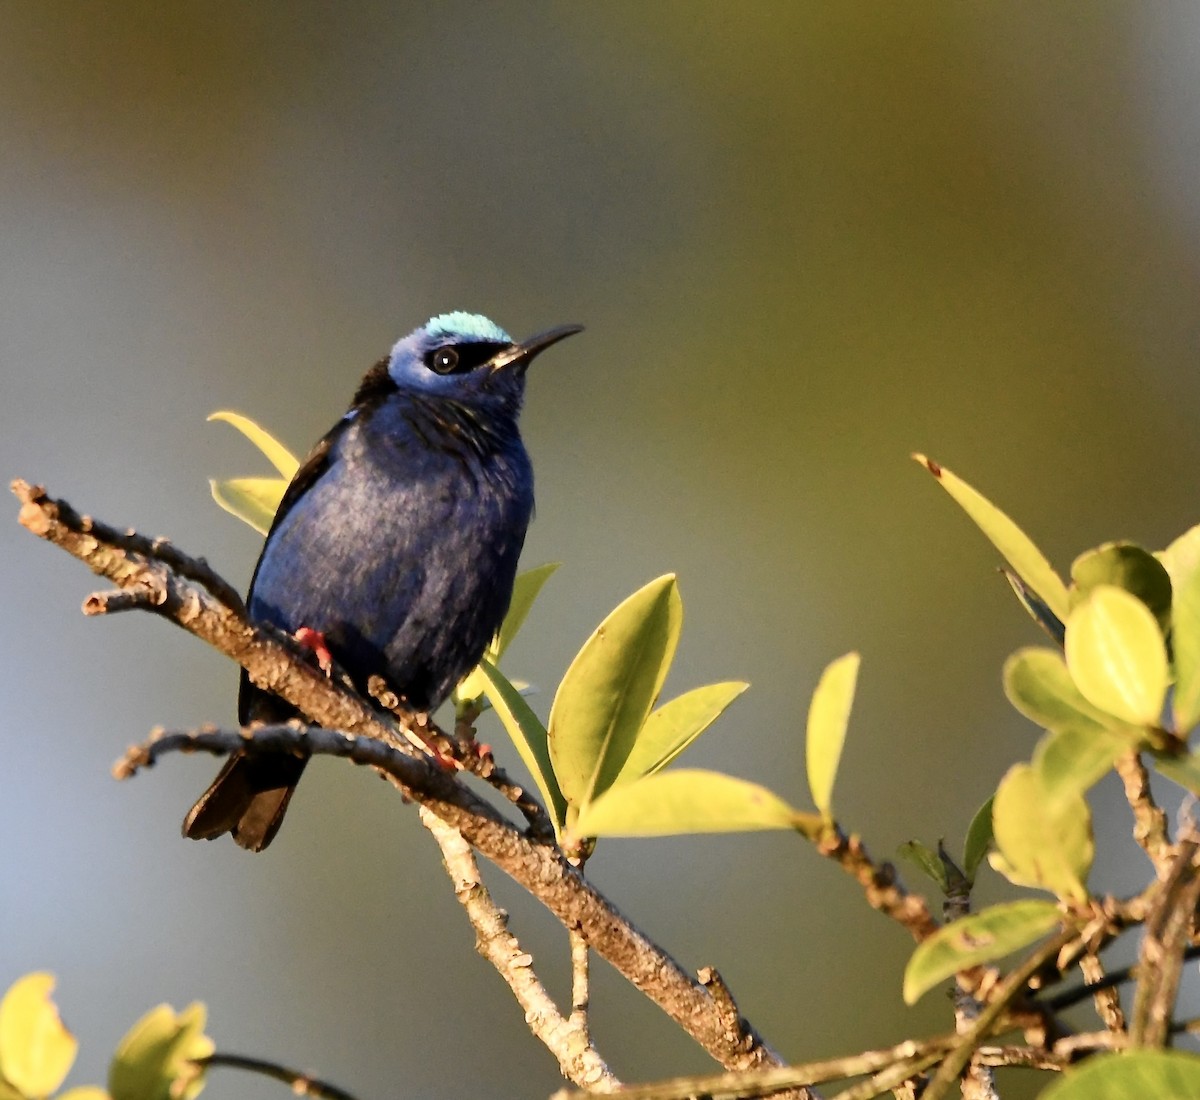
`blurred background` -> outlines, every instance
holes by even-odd
[[[539,685],[542,715],[566,663],[604,613],[655,574],[678,571],[687,619],[668,693],[735,676],[754,685],[686,760],[760,781],[804,807],[803,730],[808,696],[825,662],[854,647],[864,654],[859,696],[836,797],[841,819],[882,858],[911,837],[958,847],[971,814],[1038,733],[1004,703],[998,669],[1013,647],[1040,640],[995,573],[996,555],[908,454],[927,450],[1011,511],[1064,571],[1076,553],[1112,537],[1160,547],[1196,521],[1200,226],[1200,9],[1187,4],[923,5],[662,2],[176,5],[49,0],[0,8],[0,465],[112,523],[170,537],[244,586],[260,540],[209,501],[207,477],[270,472],[262,459],[210,410],[239,409],[302,452],[342,414],[365,367],[434,312],[481,310],[519,337],[567,321],[588,327],[533,368],[523,428],[538,476],[538,510],[524,562],[562,561],[506,667]],[[85,621],[77,607],[95,584],[79,564],[15,526],[16,503],[0,529],[0,923],[0,987],[30,968],[55,971],[64,1015],[83,1042],[74,1082],[100,1081],[117,1038],[153,1003],[206,1001],[217,1046],[312,1069],[362,1097],[544,1096],[558,1075],[474,942],[416,814],[369,774],[329,760],[310,768],[279,839],[265,856],[179,838],[180,818],[217,769],[214,760],[178,757],[124,785],[109,778],[111,761],[152,727],[233,721],[237,672],[198,642],[144,614]],[[899,998],[909,940],[796,837],[773,835],[604,843],[588,870],[622,910],[689,968],[719,966],[751,1021],[791,1060],[832,1056],[947,1028],[949,1005],[935,993],[911,1010]],[[601,963],[593,999],[596,1040],[628,1081],[710,1068],[705,1055]],[[1098,787],[1099,889],[1133,890],[1146,881],[1115,784]],[[565,941],[552,920],[494,872],[489,878],[555,992],[566,993]],[[222,1072],[207,1096],[278,1097],[280,1087]],[[1014,894],[988,874],[982,902]]]

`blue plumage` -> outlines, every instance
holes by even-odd
[[[417,711],[435,709],[479,659],[506,612],[533,502],[533,472],[517,428],[527,364],[541,350],[580,329],[567,325],[518,344],[484,316],[456,312],[437,316],[402,340],[365,376],[348,413],[314,448],[287,489],[251,583],[248,605],[252,617],[291,633],[305,627],[321,633],[335,658],[361,689],[377,673]],[[229,831],[242,847],[259,850],[273,839],[305,760],[264,755],[233,757],[184,821],[185,836],[210,839]],[[286,720],[293,710],[243,679],[238,708],[242,722]]]

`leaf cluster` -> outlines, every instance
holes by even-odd
[[[43,1100],[54,1095],[59,1100],[193,1100],[204,1087],[204,1066],[200,1063],[214,1051],[213,1041],[204,1033],[206,1015],[204,1007],[196,1002],[178,1014],[165,1004],[152,1009],[133,1026],[119,1044],[110,1065],[107,1087],[81,1086],[58,1092],[75,1060],[79,1043],[63,1024],[51,995],[56,984],[52,975],[36,971],[16,980],[0,1002],[0,1100]]]

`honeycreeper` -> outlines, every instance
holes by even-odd
[[[315,445],[286,489],[251,580],[247,604],[252,619],[319,640],[361,691],[375,673],[414,710],[432,712],[477,663],[506,613],[534,501],[532,467],[518,430],[527,367],[536,355],[582,327],[560,326],[518,343],[485,316],[453,311],[433,318],[397,343],[364,377],[345,416]],[[260,852],[276,834],[308,758],[266,753],[233,755],[184,820],[184,836],[211,840],[228,832],[240,847]],[[297,715],[294,707],[252,684],[243,671],[238,702],[240,722],[281,722]]]

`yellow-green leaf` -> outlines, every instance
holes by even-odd
[[[1172,701],[1172,709],[1176,732],[1186,735],[1200,720],[1200,569],[1196,569],[1175,589],[1172,610],[1173,623],[1172,642],[1174,654],[1176,683]]]
[[[562,563],[548,563],[517,574],[510,603],[501,627],[484,652],[484,659],[497,666],[500,658],[521,628],[544,584]],[[483,671],[477,666],[455,688],[453,695],[456,705],[476,699],[485,694],[485,683]]]
[[[1086,880],[1094,855],[1090,813],[1083,795],[1062,791],[1053,799],[1049,798],[1037,774],[1029,764],[1018,764],[1011,768],[1000,784],[993,802],[993,828],[999,859],[993,856],[991,863],[1015,883],[1046,889],[1063,899],[1082,900],[1087,897]]]
[[[571,832],[578,837],[603,836],[655,836],[688,833],[705,833],[775,829],[795,829],[813,837],[822,829],[817,815],[799,813],[765,787],[720,773],[702,770],[680,769],[658,773],[612,788],[582,808]]]
[[[657,708],[647,719],[637,737],[624,765],[614,783],[624,783],[661,770],[673,761],[704,732],[737,697],[750,686],[744,682],[722,682],[690,690]]]
[[[1067,618],[1066,661],[1072,677],[1081,694],[1096,707],[1123,720],[1143,727],[1158,724],[1169,679],[1166,648],[1157,620],[1142,601],[1122,589],[1099,584]]]
[[[1141,600],[1155,616],[1164,630],[1169,627],[1172,590],[1171,578],[1162,563],[1147,550],[1130,542],[1110,542],[1079,556],[1071,566],[1072,586],[1071,594],[1072,607],[1077,606],[1099,585],[1110,585],[1120,588]]]
[[[608,788],[620,772],[660,691],[675,651],[682,623],[682,605],[673,573],[652,581],[622,602],[597,628],[573,660],[558,689],[551,708],[548,727],[550,754],[559,784],[569,804],[580,808]]]
[[[919,870],[934,882],[944,894],[949,893],[949,877],[946,865],[940,854],[919,840],[911,840],[901,844],[897,850],[897,854]]]
[[[208,421],[218,421],[227,423],[234,427],[250,440],[268,459],[285,481],[289,481],[295,476],[300,464],[298,459],[290,450],[254,421],[244,415],[230,411],[218,411],[208,417]]]
[[[562,563],[552,562],[525,571],[518,575],[514,583],[513,591],[508,610],[491,649],[495,656],[493,664],[502,656],[524,623],[543,586]]]
[[[1095,730],[1098,736],[1108,732],[1121,734],[1128,744],[1136,744],[1141,731],[1127,725],[1089,703],[1080,692],[1072,678],[1065,659],[1061,651],[1040,647],[1026,647],[1016,652],[1004,663],[1003,680],[1005,694],[1016,709],[1043,729],[1052,730],[1069,727],[1076,730]]]
[[[108,1087],[112,1100],[192,1100],[204,1087],[204,1069],[194,1064],[195,1059],[207,1057],[215,1049],[212,1040],[203,1033],[207,1012],[202,1004],[194,1003],[177,1014],[166,1004],[157,1006],[141,1018],[120,1042],[110,1067]]]
[[[1180,757],[1159,756],[1155,758],[1155,769],[1196,796],[1200,796],[1200,755],[1191,753]]]
[[[1155,555],[1162,564],[1170,577],[1173,588],[1177,590],[1190,579],[1200,566],[1200,525],[1196,525],[1174,540],[1165,550],[1159,551]]]
[[[993,844],[993,797],[989,797],[977,811],[969,825],[964,842],[964,858],[963,871],[968,880],[973,882],[979,866]]]
[[[932,988],[960,971],[1000,959],[1037,940],[1060,923],[1061,915],[1055,903],[1038,900],[1023,900],[994,906],[946,925],[918,945],[906,966],[903,987],[904,1001],[911,1005]]]
[[[808,714],[806,738],[806,755],[808,780],[814,803],[825,819],[832,818],[832,795],[855,693],[860,657],[858,653],[852,652],[828,664],[812,697]]]
[[[54,976],[44,972],[33,972],[19,979],[10,987],[0,1003],[0,1074],[21,1093],[30,1098],[45,1097],[58,1089],[74,1062],[78,1045],[77,1040],[63,1025],[51,995],[55,986]]]
[[[982,531],[1025,583],[1060,620],[1065,622],[1069,611],[1069,600],[1065,584],[1033,542],[1009,517],[964,481],[924,455],[916,454],[914,458],[932,474]]]
[[[211,494],[216,503],[263,535],[267,534],[288,484],[284,478],[258,477],[247,477],[222,480],[210,479]]]
[[[1049,799],[1054,800],[1064,795],[1074,797],[1085,792],[1111,770],[1116,760],[1131,747],[1131,741],[1117,734],[1087,723],[1078,725],[1062,724],[1039,741],[1033,754],[1032,765]]]
[[[1200,1095],[1200,1056],[1187,1052],[1140,1049],[1111,1054],[1096,1054],[1078,1066],[1070,1067],[1041,1094],[1042,1100],[1196,1100]]]
[[[551,816],[557,836],[561,836],[566,818],[566,801],[558,785],[551,762],[546,731],[539,719],[516,689],[497,668],[485,659],[477,667],[483,679],[483,689],[539,788],[546,807]]]

